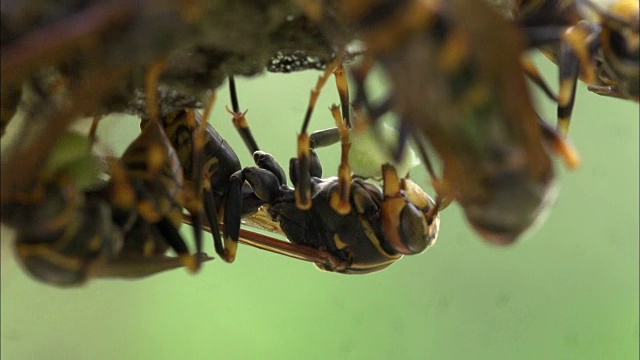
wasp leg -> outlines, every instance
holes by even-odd
[[[245,116],[247,111],[241,113],[237,95],[235,81],[233,76],[229,76],[229,84],[230,94],[232,105],[233,112],[228,109],[226,110],[233,115],[233,123],[251,154],[252,154],[259,150],[259,148],[255,139],[251,132],[251,131]]]
[[[228,230],[239,226],[240,219],[245,216],[246,212],[242,207],[244,204],[242,200],[244,192],[243,180],[235,180],[232,174],[229,181],[229,186],[226,198],[215,192],[212,186],[220,181],[219,175],[225,175],[221,172],[212,176],[205,184],[205,190],[203,194],[203,201],[206,217],[209,224],[209,231],[213,235],[215,251],[225,262],[233,262],[235,258],[236,248],[235,243],[233,243],[234,233],[229,234]],[[224,207],[224,216],[226,220],[224,222],[224,241],[222,237],[219,224],[218,213],[220,207]],[[257,209],[260,205],[255,205],[255,212]],[[238,221],[238,225],[235,225],[234,221]],[[189,222],[193,225],[193,220]],[[227,223],[231,220],[231,224]],[[255,204],[255,202],[250,203]]]
[[[351,212],[351,205],[349,200],[352,180],[351,170],[348,158],[350,147],[349,130],[343,122],[343,120],[340,115],[340,109],[334,105],[331,109],[336,125],[340,132],[341,150],[341,160],[338,173],[338,183],[337,190],[332,192],[330,202],[331,208],[343,216]]]
[[[322,165],[315,150],[318,148],[332,146],[340,141],[340,129],[336,127],[327,129],[319,130],[312,133],[309,138],[310,142],[310,155],[311,157],[309,170],[311,177],[316,177],[321,178],[323,173]],[[293,157],[290,161],[289,171],[289,175],[295,187],[298,182],[296,175],[296,168],[298,159]]]
[[[373,67],[375,63],[375,59],[367,55],[360,66],[354,68],[351,72],[355,82],[356,88],[356,94],[355,98],[354,103],[357,107],[363,107],[369,111],[371,107],[369,99],[365,87],[365,82],[368,75]],[[370,120],[375,121],[375,118]]]
[[[336,123],[337,127],[313,132],[309,137],[309,145],[312,151],[317,148],[330,146],[335,144],[342,140],[346,135],[346,144],[348,144],[348,132],[351,128],[349,94],[348,82],[345,74],[343,65],[339,64],[333,72],[336,82],[336,86],[340,100],[340,108],[334,105],[330,109]],[[321,177],[322,171],[320,161],[316,159],[311,159],[310,174],[313,177]],[[315,152],[311,151],[310,153],[312,157],[316,157]],[[292,177],[296,171],[290,172]],[[319,168],[315,169],[315,163]],[[348,152],[348,148],[345,150]]]
[[[177,227],[166,217],[162,217],[159,221],[153,224],[162,236],[176,253],[182,262],[190,271],[195,272],[199,269],[199,263],[196,258],[196,257],[190,254],[187,244],[179,233]]]
[[[207,189],[207,191],[203,192],[203,198],[204,212],[210,227],[214,242],[214,246],[218,254],[226,261],[228,261],[220,254],[224,254],[220,229],[218,223],[218,211],[217,213],[218,206],[212,191],[211,189]],[[199,225],[204,227],[204,222],[199,222],[195,219],[191,222],[195,226]]]
[[[575,148],[564,136],[558,129],[555,129],[551,126],[543,119],[538,114],[538,121],[541,128],[544,141],[553,149],[555,153],[561,156],[567,166],[568,167],[573,170],[580,166],[581,160],[577,150]]]
[[[338,142],[344,136],[342,128],[345,126],[348,145],[348,132],[351,125],[349,110],[349,92],[347,79],[344,73],[344,66],[339,62],[337,65],[330,65],[319,79],[312,93],[303,128],[301,135],[303,141],[299,136],[298,147],[298,160],[292,159],[290,163],[290,176],[293,183],[296,187],[296,195],[299,188],[302,196],[297,195],[296,199],[306,198],[307,190],[310,177],[322,177],[322,167],[317,155],[313,150],[320,147],[330,146]],[[331,111],[338,127],[317,131],[306,137],[306,130],[314,107],[321,90],[330,75],[331,68],[333,71],[341,105],[340,109],[336,106],[332,107]],[[308,172],[309,178],[306,177]],[[302,158],[299,154],[303,154]]]
[[[202,235],[202,231],[205,215],[210,219],[215,218],[213,227],[217,225],[217,208],[215,200],[213,196],[204,197],[203,193],[204,165],[204,150],[206,142],[206,128],[211,111],[216,97],[214,92],[207,103],[204,113],[199,124],[197,124],[195,111],[191,110],[187,110],[187,119],[190,129],[194,129],[192,135],[192,167],[191,171],[194,196],[185,206],[189,212],[194,216],[193,229],[196,246],[196,252],[201,254],[203,245]],[[220,231],[212,233],[215,245],[217,237],[220,242]],[[211,192],[211,184],[208,184],[207,189]],[[200,267],[199,261],[196,266]],[[203,205],[206,199],[207,204]]]
[[[310,149],[310,154],[309,173],[311,177],[321,178],[323,173],[323,169],[319,158],[316,152],[312,149]],[[297,176],[298,162],[298,158],[291,158],[289,164],[289,172],[290,180],[295,188],[299,182]]]
[[[379,104],[374,105],[369,102],[368,97],[364,88],[364,82],[370,69],[368,66],[365,70],[359,69],[353,72],[357,87],[356,92],[355,111],[358,119],[366,120],[358,123],[359,127],[368,126],[373,126],[373,134],[377,141],[387,147],[387,152],[392,155],[394,161],[399,162],[404,154],[408,143],[409,127],[408,122],[404,121],[400,123],[399,136],[397,146],[388,146],[382,131],[382,127],[378,125],[380,118],[387,113],[392,107],[392,100],[389,96]],[[367,115],[361,110],[363,107],[366,111]]]
[[[240,235],[241,221],[242,214],[251,211],[243,208],[245,207],[243,197],[248,194],[243,192],[243,185],[245,181],[250,185],[253,190],[253,194],[265,203],[268,203],[274,200],[282,183],[276,174],[270,170],[258,167],[248,167],[234,173],[231,177],[229,191],[227,196],[224,214],[224,247],[220,246],[216,243],[216,251],[226,262],[233,262],[236,256],[238,239]],[[274,159],[271,157],[275,165],[278,166]],[[264,160],[266,163],[270,160]]]
[[[344,123],[347,128],[351,128],[350,112],[349,91],[348,83],[343,64],[339,64],[333,73],[335,78],[337,91],[338,91],[341,107],[342,119]]]
[[[159,82],[159,78],[168,65],[168,61],[166,59],[157,61],[150,65],[145,77],[145,90],[147,110],[149,118],[153,121],[160,122],[159,114],[158,97],[157,93]]]
[[[231,175],[229,189],[224,207],[224,225],[223,230],[224,242],[217,239],[214,243],[217,254],[227,262],[234,262],[237,251],[237,244],[241,228],[241,219],[258,211],[259,207],[274,200],[280,186],[286,184],[286,174],[282,168],[271,155],[261,151],[256,151],[253,156],[257,167],[249,167],[240,170]],[[211,232],[219,231],[213,219],[209,218]],[[249,184],[245,186],[245,181]]]
[[[359,120],[358,126],[373,126],[373,134],[380,144],[385,144],[384,138],[380,128],[377,124],[381,117],[391,109],[391,98],[387,97],[382,103],[375,106],[370,102],[365,86],[365,82],[368,75],[376,61],[370,57],[365,57],[363,63],[352,71],[352,75],[356,86],[356,94],[354,102],[355,111]],[[388,152],[392,154],[400,153],[400,151],[389,147]],[[362,109],[366,111],[366,116]],[[404,145],[399,143],[400,147]]]
[[[559,101],[557,97],[553,92],[542,76],[539,72],[537,68],[530,58],[525,55],[522,55],[520,61],[521,59],[521,65],[526,76],[538,86],[545,94],[548,98],[555,102]]]
[[[277,180],[280,185],[286,185],[286,174],[284,170],[281,166],[272,155],[263,151],[258,151],[253,154],[254,162],[259,168],[267,170],[276,176]]]
[[[240,196],[242,204],[234,200],[230,201],[225,206],[224,214],[229,214],[230,218],[223,225],[225,230],[225,235],[232,239],[243,231],[239,226],[240,222],[235,221],[255,214],[265,202],[257,197],[250,186],[246,185],[242,187]],[[214,239],[214,247],[217,254],[226,262],[232,262],[235,257],[235,253],[230,254],[229,248],[233,248],[233,244],[225,246],[221,237],[220,223],[218,223],[216,202],[210,192],[204,192],[204,198],[205,214],[207,215],[208,225],[203,223],[203,229],[211,233]],[[183,214],[183,222],[190,225],[195,225],[192,215]],[[233,229],[238,229],[234,234]],[[207,198],[211,196],[211,199]]]
[[[316,131],[310,134],[310,145],[311,149],[314,149],[331,146],[339,142],[340,140],[340,131],[337,127],[330,128]]]
[[[416,133],[414,137],[415,143],[418,149],[420,156],[424,162],[428,172],[432,180],[432,184],[437,193],[434,207],[431,210],[427,215],[427,220],[430,225],[441,210],[447,208],[453,200],[452,196],[448,195],[448,191],[446,190],[446,186],[443,182],[443,180],[436,175],[431,158],[424,145],[424,139],[419,138]]]
[[[558,95],[556,99],[558,103],[558,120],[557,127],[566,138],[575,101],[577,80],[579,76],[588,84],[594,83],[596,74],[595,65],[592,60],[593,54],[599,46],[595,28],[584,21],[570,27],[546,26],[524,28],[531,48],[560,42],[560,56],[558,63],[560,74],[560,83]],[[528,64],[522,60],[524,72],[544,91],[546,95],[553,99],[547,85],[542,83],[542,78],[533,72],[532,64]]]
[[[558,99],[557,118],[557,129],[561,132],[563,137],[567,136],[572,113],[575,102],[576,90],[578,75],[577,58],[570,48],[561,45],[561,53],[559,66],[560,80]]]
[[[596,71],[594,62],[592,60],[593,54],[599,46],[598,39],[593,30],[586,24],[582,22],[570,28],[564,35],[561,45],[559,64],[560,76],[560,85],[558,99],[558,122],[557,127],[565,138],[567,135],[575,100],[577,80],[579,76],[585,83],[590,84],[595,82]]]
[[[334,72],[341,62],[342,55],[340,54],[332,63],[327,66],[324,72],[318,79],[315,87],[311,92],[310,98],[297,144],[298,160],[295,167],[295,177],[297,180],[297,185],[295,188],[296,207],[301,210],[309,210],[311,207],[311,185],[310,172],[311,154],[310,139],[307,131],[314,108],[321,91],[328,79]]]

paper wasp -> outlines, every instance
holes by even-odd
[[[57,143],[36,185],[31,192],[23,193],[2,194],[2,208],[7,224],[16,230],[15,249],[20,264],[35,278],[46,283],[59,286],[70,286],[81,285],[89,279],[102,277],[139,278],[185,265],[177,258],[165,256],[162,250],[168,248],[156,230],[152,230],[153,223],[145,221],[140,211],[122,211],[131,209],[134,194],[138,185],[129,181],[122,167],[116,166],[108,171],[113,175],[108,184],[98,178],[101,171],[98,159],[91,151],[91,145],[86,136],[68,132]],[[208,260],[205,254],[198,254],[198,261]],[[150,235],[154,246],[150,246]]]
[[[570,166],[577,166],[577,160],[558,136],[541,121],[532,104],[519,62],[524,46],[521,34],[487,4],[481,1],[378,1],[352,0],[331,2],[342,20],[352,27],[367,49],[363,63],[351,71],[357,86],[356,104],[365,108],[373,122],[387,112],[393,112],[401,122],[400,134],[406,134],[399,144],[400,149],[410,135],[423,149],[428,142],[442,161],[443,175],[435,184],[442,197],[459,202],[472,226],[487,240],[496,244],[509,244],[541,217],[556,197],[553,164],[546,145],[551,144],[563,153]],[[369,72],[376,65],[380,65],[390,84],[389,96],[379,103],[370,103],[365,83]],[[297,2],[313,17],[314,9],[303,2]],[[322,22],[323,13],[315,11],[315,18]],[[344,46],[344,39],[338,39],[339,45]]]
[[[560,84],[558,100],[558,127],[563,134],[567,133],[575,100],[576,84],[578,77],[588,85],[588,89],[601,95],[631,100],[638,102],[640,98],[640,10],[637,0],[613,0],[606,3],[589,0],[577,0],[569,2],[558,0],[517,1],[514,11],[515,20],[523,27],[531,46],[541,48],[545,54],[558,64],[560,71]]]
[[[436,242],[440,220],[433,200],[421,189],[409,179],[399,179],[392,165],[382,165],[383,190],[361,178],[352,178],[348,162],[349,133],[342,114],[348,114],[348,96],[341,84],[346,85],[345,75],[337,75],[343,111],[335,104],[332,110],[338,132],[318,132],[308,136],[306,130],[319,92],[334,68],[329,65],[313,91],[298,144],[299,158],[291,159],[289,174],[294,188],[288,187],[285,172],[272,156],[262,151],[254,151],[255,167],[246,167],[232,175],[227,201],[238,205],[244,213],[255,212],[251,216],[244,218],[244,222],[266,230],[283,234],[289,239],[289,243],[241,228],[241,217],[225,211],[223,224],[226,250],[235,253],[235,243],[239,241],[266,250],[315,263],[320,269],[350,274],[362,274],[380,270],[387,267],[404,255],[421,253]],[[322,179],[322,165],[312,148],[329,145],[337,141],[343,145],[339,176]],[[234,118],[239,123],[246,124],[245,114],[237,111],[237,97],[233,86],[231,92]]]
[[[197,254],[193,257],[178,230],[182,222],[182,211],[185,207],[193,214],[199,214],[198,197],[184,182],[183,172],[177,155],[158,121],[150,121],[143,127],[142,132],[127,148],[121,158],[106,156],[106,172],[110,177],[109,182],[99,181],[99,171],[94,169],[99,161],[92,153],[91,146],[95,143],[99,116],[95,116],[88,138],[68,135],[55,145],[61,154],[53,153],[31,192],[26,195],[18,192],[3,194],[3,212],[8,223],[17,230],[18,238],[16,244],[18,257],[28,271],[38,279],[59,286],[79,285],[94,277],[140,278],[183,266],[195,272],[202,261],[211,260],[201,250],[201,228],[194,226]],[[165,256],[167,249],[172,248],[179,257]],[[69,146],[66,138],[74,141]]]

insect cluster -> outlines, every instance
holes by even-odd
[[[544,215],[556,198],[553,156],[559,155],[571,169],[579,165],[579,157],[566,138],[578,78],[597,94],[638,102],[639,70],[638,1],[613,0],[608,5],[589,0],[518,0],[497,3],[480,0],[422,1],[412,0],[146,1],[73,1],[69,2],[7,1],[2,3],[2,55],[1,114],[2,134],[17,112],[23,114],[19,140],[2,153],[1,221],[16,230],[15,251],[22,266],[38,280],[60,286],[77,285],[96,277],[139,278],[182,266],[195,273],[210,257],[203,252],[203,229],[211,233],[217,256],[229,263],[235,260],[238,242],[314,263],[321,269],[349,274],[373,272],[387,267],[406,254],[420,254],[437,241],[441,211],[454,201],[462,207],[470,225],[489,243],[509,245]],[[311,94],[298,139],[298,152],[289,165],[289,182],[282,166],[259,146],[240,107],[234,77],[267,71],[293,73],[308,69],[324,70]],[[417,185],[390,163],[380,164],[378,175],[361,174],[350,166],[350,133],[369,127],[377,134],[377,145],[398,161],[413,144],[430,174],[435,200]],[[240,163],[234,150],[206,120],[216,100],[214,91],[226,80],[230,88],[233,122],[254,157],[255,167]],[[103,150],[94,133],[102,116],[122,112],[140,115],[141,133],[118,158]],[[307,130],[320,91],[333,75],[341,102],[331,108],[336,127],[309,135]],[[533,47],[542,50],[560,69],[559,95],[554,94],[524,53]],[[524,76],[542,88],[558,106],[557,129],[540,116],[534,106]],[[341,143],[340,167],[334,177],[325,178],[315,148]],[[373,100],[368,83],[374,70],[389,79],[384,99]],[[392,146],[382,140],[383,116],[395,116],[399,136]],[[73,121],[88,115],[94,118],[89,137],[68,130]],[[184,222],[193,225],[194,250],[177,231]],[[242,223],[287,236],[288,242],[242,227]],[[347,78],[352,78],[356,93],[350,97]],[[382,179],[381,187],[366,177]],[[171,248],[178,256],[165,255]]]

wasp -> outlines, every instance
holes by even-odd
[[[122,246],[122,232],[111,220],[111,210],[107,203],[91,192],[99,172],[95,159],[90,156],[88,145],[80,136],[69,133],[62,137],[56,146],[36,188],[32,192],[19,194],[3,194],[2,209],[8,224],[16,230],[15,250],[20,262],[31,275],[45,282],[58,285],[74,285],[82,282],[86,279],[89,268],[97,262],[116,255]],[[88,146],[84,149],[77,149],[83,145]]]
[[[556,197],[554,168],[547,143],[566,152],[567,146],[545,128],[534,108],[527,89],[519,59],[524,47],[523,35],[510,23],[483,1],[379,1],[351,0],[331,3],[339,15],[364,43],[366,50],[364,62],[351,70],[356,86],[355,104],[366,109],[372,122],[389,112],[395,114],[401,123],[399,147],[404,146],[409,137],[421,145],[429,144],[442,161],[442,176],[434,184],[442,198],[459,201],[470,224],[487,240],[496,244],[511,244],[546,212]],[[389,95],[380,102],[372,103],[366,90],[366,78],[375,66],[379,67],[389,80]],[[572,167],[578,165],[573,153],[564,156]]]
[[[141,216],[122,216],[118,210],[130,201],[135,189],[126,177],[123,169],[115,168],[109,171],[113,175],[108,184],[100,180],[100,163],[90,149],[90,144],[84,135],[67,132],[56,145],[36,186],[30,193],[3,194],[2,211],[6,214],[7,224],[16,230],[15,249],[17,258],[26,271],[35,278],[46,283],[59,286],[78,286],[93,278],[109,277],[126,278],[141,278],[166,270],[184,266],[179,260],[156,251],[153,256],[144,250],[150,249],[144,238],[138,236],[143,225],[139,220]],[[199,254],[199,261],[211,259],[203,254]]]
[[[601,95],[631,100],[638,102],[640,98],[640,63],[638,59],[640,55],[640,9],[637,0],[614,0],[606,3],[589,0],[577,0],[572,2],[553,0],[541,0],[539,1],[521,1],[516,4],[514,12],[516,20],[524,29],[531,46],[540,48],[550,58],[559,65],[560,73],[560,85],[558,99],[558,128],[565,135],[567,134],[575,101],[577,79],[579,78],[588,85],[588,89]]]
[[[285,171],[270,154],[259,150],[253,153],[256,166],[244,168],[231,176],[231,184],[226,201],[237,204],[246,213],[256,213],[243,220],[260,228],[284,234],[291,243],[276,240],[241,228],[242,218],[225,211],[224,220],[225,245],[241,242],[284,255],[313,262],[321,269],[348,274],[364,274],[384,269],[406,254],[419,254],[436,242],[440,220],[433,200],[411,180],[398,177],[394,167],[387,164],[382,166],[383,189],[351,174],[348,161],[349,147],[349,132],[339,107],[335,105],[331,108],[338,131],[342,152],[338,177],[322,178],[322,166],[312,147],[330,145],[335,137],[324,132],[307,135],[306,129],[320,90],[330,75],[332,68],[328,67],[313,91],[298,144],[298,157],[291,159],[289,176],[294,188],[288,186]],[[246,123],[245,113],[231,112],[238,121]],[[231,88],[232,102],[237,104],[235,88]],[[339,86],[341,99],[347,98]]]

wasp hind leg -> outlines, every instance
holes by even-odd
[[[520,61],[521,59],[521,64],[524,74],[537,86],[539,87],[548,98],[555,102],[558,102],[558,98],[544,79],[531,59],[525,55],[522,55]]]
[[[350,148],[349,129],[345,123],[343,123],[343,117],[340,116],[340,109],[334,105],[331,109],[336,125],[340,132],[341,152],[341,160],[338,172],[338,185],[336,190],[332,192],[330,202],[331,207],[337,212],[342,215],[345,215],[351,212],[350,195],[352,179],[351,169],[348,158]]]
[[[207,140],[206,135],[206,128],[211,111],[215,102],[216,96],[214,91],[208,101],[199,125],[196,120],[196,115],[194,110],[187,110],[186,116],[190,129],[193,129],[191,142],[192,148],[191,191],[191,195],[185,205],[185,208],[192,214],[194,238],[196,245],[196,252],[201,254],[203,247],[203,237],[202,232],[205,215],[212,224],[211,227],[217,230],[217,205],[211,189],[211,184],[204,184],[205,179],[204,168],[204,151]],[[221,242],[220,231],[213,231],[212,234],[214,241],[214,245]],[[201,262],[197,259],[197,268],[200,267]]]
[[[451,191],[447,189],[446,183],[439,177],[436,174],[431,157],[425,147],[425,140],[421,138],[416,134],[414,137],[414,142],[422,159],[424,162],[428,173],[432,181],[432,185],[436,192],[436,197],[434,206],[428,213],[426,217],[429,224],[433,223],[440,212],[450,205],[453,200],[453,196],[451,195]]]
[[[295,179],[295,195],[296,207],[301,210],[309,210],[311,207],[311,174],[318,170],[312,168],[312,150],[310,137],[308,134],[308,128],[312,114],[322,89],[331,75],[341,68],[343,54],[339,54],[332,63],[328,65],[322,75],[319,77],[315,86],[311,93],[306,112],[298,139],[297,146],[297,159],[291,168],[294,171],[289,174]],[[341,93],[341,97],[348,96],[348,92],[344,94]],[[335,79],[339,88],[340,88],[338,79]],[[346,106],[348,107],[348,101]]]

